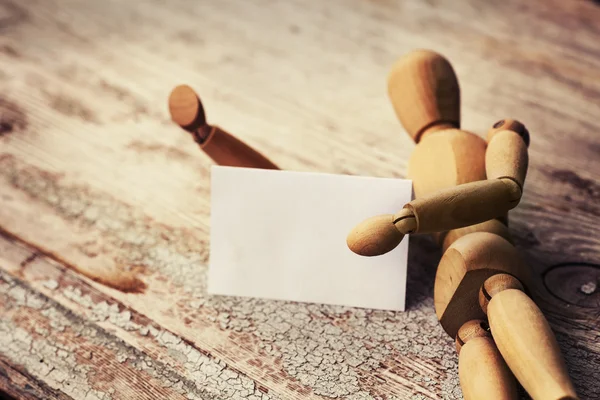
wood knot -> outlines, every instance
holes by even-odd
[[[2,136],[5,134],[7,134],[13,131],[13,124],[5,121],[0,121],[0,136]]]
[[[588,263],[564,263],[549,268],[543,275],[544,284],[547,290],[555,297],[569,304],[587,308],[596,308],[600,307],[600,265]]]
[[[14,132],[24,131],[27,126],[27,119],[24,110],[17,104],[6,99],[0,99],[0,137],[7,136]]]
[[[590,282],[592,281],[585,283],[581,286],[580,291],[585,294],[588,295],[590,295],[596,292],[597,288],[597,286],[596,282]]]

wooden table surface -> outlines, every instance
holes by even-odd
[[[519,248],[539,279],[535,295],[556,333],[581,399],[600,399],[600,137],[600,6],[591,1],[549,0],[488,2],[427,0],[285,1],[266,0],[160,1],[0,0],[0,390],[11,399],[329,399],[461,399],[453,340],[444,333],[434,314],[432,292],[439,251],[427,237],[411,238],[407,312],[400,313],[296,303],[206,296],[205,281],[209,249],[209,161],[187,134],[170,121],[166,101],[174,85],[188,83],[201,93],[209,120],[238,135],[285,169],[404,178],[408,159],[414,145],[398,123],[387,97],[386,76],[395,59],[413,48],[431,48],[451,59],[461,83],[463,128],[482,134],[497,120],[508,116],[523,121],[531,131],[530,168],[523,202],[511,214],[511,225]]]

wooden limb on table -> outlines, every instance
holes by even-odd
[[[186,85],[180,85],[173,89],[169,97],[169,108],[172,120],[191,134],[204,152],[215,161],[218,165],[240,167],[271,169],[279,169],[276,165],[260,153],[229,133],[216,126],[209,125],[206,121],[204,109],[199,97],[192,88]]]

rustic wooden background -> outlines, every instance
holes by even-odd
[[[178,83],[189,83],[201,93],[211,122],[219,124],[262,151],[285,169],[403,178],[413,144],[397,122],[386,95],[386,76],[393,61],[412,48],[431,48],[450,58],[462,83],[463,127],[482,134],[499,118],[512,117],[524,121],[531,132],[530,167],[524,200],[510,216],[519,247],[539,278],[536,297],[554,327],[581,399],[600,399],[600,180],[600,6],[591,1],[549,0],[487,2],[430,0],[280,1],[271,0],[161,1],[0,0],[0,389],[8,398],[41,399],[342,399],[461,399],[454,346],[436,321],[432,298],[433,278],[440,255],[428,238],[411,238],[407,313],[399,313],[283,302],[214,297],[205,294],[209,225],[209,159],[196,148],[189,135],[170,122],[166,105],[168,93]]]

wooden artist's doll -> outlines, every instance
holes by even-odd
[[[455,73],[447,60],[435,52],[420,50],[408,54],[397,62],[389,77],[389,94],[400,121],[417,144],[410,160],[408,175],[413,181],[416,198],[393,215],[375,216],[361,223],[348,235],[347,242],[351,251],[364,256],[376,256],[394,249],[406,234],[431,233],[444,251],[436,276],[434,294],[436,313],[443,328],[455,340],[459,356],[459,376],[465,399],[517,399],[516,378],[534,400],[562,400],[577,399],[556,340],[546,319],[526,291],[530,284],[529,267],[523,263],[511,241],[507,225],[507,212],[518,204],[522,195],[528,162],[529,132],[520,122],[508,119],[496,122],[488,133],[487,140],[460,128],[460,93]],[[198,144],[219,165],[276,169],[275,164],[222,129],[207,124],[201,102],[189,86],[179,86],[170,94],[169,105],[172,119],[191,133]]]

